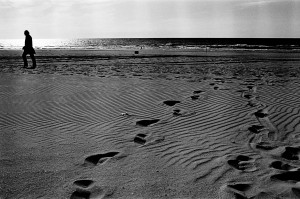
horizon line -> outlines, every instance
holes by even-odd
[[[86,37],[68,38],[34,38],[33,36],[33,39],[300,39],[300,37]],[[17,39],[21,39],[23,40],[25,38],[6,38],[2,39],[2,37],[0,40],[6,40]]]

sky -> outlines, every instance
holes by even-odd
[[[41,39],[54,38],[300,38],[300,0],[0,0],[0,39],[22,39],[24,30],[29,30],[31,35],[35,38]]]

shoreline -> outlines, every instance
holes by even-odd
[[[268,70],[272,70],[275,76],[292,75],[299,78],[299,69],[296,64],[300,62],[300,53],[281,52],[233,51],[220,51],[210,52],[186,51],[182,52],[146,50],[141,51],[135,55],[133,50],[112,51],[76,50],[36,50],[37,69],[29,70],[22,68],[23,62],[21,55],[22,50],[11,50],[9,51],[3,51],[0,61],[0,71],[6,73],[13,73],[22,74],[31,73],[38,74],[42,73],[61,74],[80,74],[88,76],[97,76],[101,77],[114,75],[119,76],[127,76],[138,75],[142,76],[157,75],[186,75],[191,76],[196,75],[201,76],[206,75],[233,76],[236,74],[243,76],[260,76],[267,73]],[[31,59],[27,56],[30,65]]]

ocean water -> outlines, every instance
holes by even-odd
[[[264,38],[255,39],[243,38],[127,38],[105,39],[101,38],[81,39],[33,39],[33,45],[35,49],[67,49],[90,50],[88,49],[97,50],[106,50],[113,49],[111,50],[126,49],[198,49],[213,48],[217,49],[221,48],[234,49],[300,49],[300,39],[286,39],[272,38],[268,39]],[[24,43],[24,39],[11,39],[1,40],[0,38],[0,49],[22,49]]]

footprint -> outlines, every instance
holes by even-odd
[[[249,91],[247,90],[238,90],[235,92],[243,93]]]
[[[217,77],[213,79],[216,81],[224,81],[224,79],[222,78]]]
[[[262,142],[264,141],[257,143],[256,146],[257,149],[270,150],[272,150],[278,147],[279,146],[273,143],[267,142]]]
[[[244,192],[248,190],[250,188],[250,184],[246,184],[240,183],[242,184],[237,184],[225,185],[221,186],[220,189],[219,198],[222,199],[248,199]]]
[[[136,122],[136,126],[137,125],[141,126],[146,127],[150,125],[159,122],[157,121],[161,121],[158,119],[154,119],[150,120],[141,120]]]
[[[282,157],[289,160],[299,160],[300,148],[300,147],[294,148],[296,147],[285,147],[285,152],[282,153]]]
[[[232,189],[234,190],[238,190],[239,191],[244,192],[250,189],[252,184],[247,182],[243,183],[239,183],[229,184],[227,186]]]
[[[254,96],[250,94],[246,94],[242,93],[242,97],[246,98],[247,99],[251,99],[255,97],[256,96]]]
[[[280,161],[275,161],[271,163],[270,167],[273,168],[280,170],[288,171],[295,168],[295,167],[292,166],[288,164],[286,164]]]
[[[178,109],[174,109],[173,111],[173,115],[176,116],[182,116],[182,117],[186,116],[190,116],[195,114],[195,112],[193,111],[184,110]]]
[[[99,164],[98,163],[102,164],[108,160],[108,159],[113,157],[118,154],[120,153],[118,152],[107,152],[109,153],[99,154],[93,155],[88,157],[85,159],[85,163],[89,163],[95,165]]]
[[[174,109],[173,111],[173,115],[176,116],[180,116],[181,114],[179,109]]]
[[[248,128],[248,130],[256,134],[262,133],[260,132],[266,129],[265,128],[265,127],[261,125],[252,125],[252,126]]]
[[[228,164],[236,169],[244,171],[251,172],[257,170],[257,169],[253,161],[253,159],[247,156],[241,155],[237,156],[235,159],[231,160],[228,160],[227,162]]]
[[[254,100],[261,99],[255,95],[250,94],[246,94],[244,97],[247,99],[252,100],[250,99]]]
[[[266,134],[268,138],[268,140],[276,141],[280,135],[279,132],[279,131],[275,125],[271,122],[268,116],[269,115],[268,112],[267,108],[263,108],[265,109],[261,109],[254,113],[255,116],[262,126],[265,126],[268,131],[268,133]]]
[[[296,183],[300,181],[300,171],[287,171],[289,172],[279,173],[281,174],[272,175],[270,178],[274,180],[274,179],[277,180],[288,182]]]
[[[73,192],[70,198],[71,199],[89,199],[91,194],[91,193],[90,191],[82,190],[78,190],[80,189],[76,190],[77,191]]]
[[[195,91],[193,91],[193,94],[199,94],[205,91],[199,90]]]
[[[261,109],[262,110],[259,110],[253,114],[258,118],[264,118],[268,116],[268,114],[265,110]]]
[[[255,85],[251,86],[247,86],[247,87],[249,90],[250,91],[254,93],[258,92],[257,91],[257,86],[253,86]]]
[[[247,104],[248,105],[251,107],[256,107],[261,106],[261,103],[258,101],[254,99],[250,99]]]
[[[138,136],[144,138],[147,136],[147,135],[140,133],[135,136]]]
[[[253,85],[249,85],[246,87],[250,90],[255,86]]]
[[[221,88],[218,90],[231,90],[228,88]]]
[[[144,145],[146,142],[146,140],[144,138],[147,136],[144,134],[137,134],[134,139],[133,141],[138,144]]]
[[[200,96],[198,95],[195,95],[191,96],[192,101],[193,100],[195,100],[199,99]]]
[[[173,106],[178,103],[180,103],[180,101],[170,100],[166,100],[168,101],[164,101],[163,103],[169,106]]]
[[[73,184],[77,186],[83,188],[87,188],[91,186],[89,185],[91,185],[95,182],[92,180],[76,180]]]
[[[98,187],[94,187],[87,190],[83,190],[85,189],[78,188],[74,191],[70,197],[70,199],[81,199],[98,198],[108,198],[112,196],[115,192],[116,189],[115,188],[107,187],[102,188]]]

